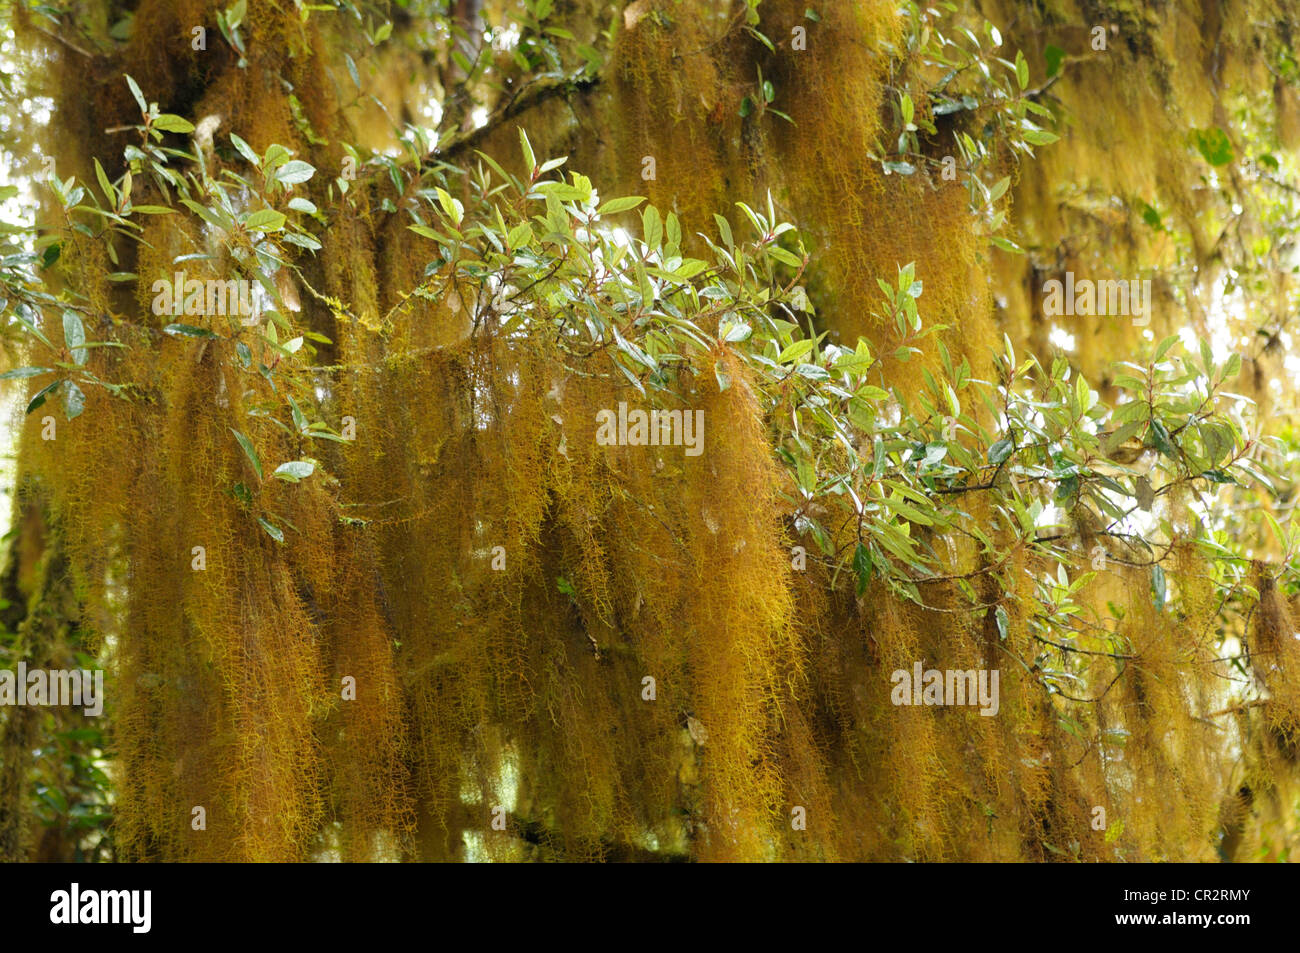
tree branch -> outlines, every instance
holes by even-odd
[[[600,83],[600,76],[570,78],[525,84],[505,105],[497,109],[484,125],[470,131],[454,135],[438,149],[437,158],[445,160],[468,148],[472,148],[481,143],[504,123],[562,94],[578,91],[586,91]]]

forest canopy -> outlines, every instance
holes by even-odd
[[[1300,834],[1300,531],[1295,514],[1300,103],[1296,7],[1285,0],[617,0],[0,0],[0,362],[11,438],[9,524],[0,561],[0,860],[163,861],[454,860],[549,861],[1285,861]]]

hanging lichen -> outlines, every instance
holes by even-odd
[[[1217,19],[1177,2],[1157,21],[1130,4],[973,4],[943,12],[908,3],[646,0],[631,3],[351,5],[332,10],[195,2],[3,8],[30,71],[4,85],[5,98],[49,97],[51,122],[15,130],[56,162],[24,169],[35,226],[4,225],[5,365],[20,400],[13,543],[0,585],[0,667],[104,668],[107,709],[86,735],[76,710],[0,707],[0,857],[159,860],[1188,860],[1284,859],[1296,836],[1296,535],[1288,517],[1295,444],[1288,416],[1252,407],[1286,408],[1298,71],[1285,43],[1260,24],[1295,28],[1268,3],[1235,3]],[[1047,293],[1077,282],[1153,282],[1145,315],[1050,309]]]

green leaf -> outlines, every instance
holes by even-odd
[[[523,128],[520,128],[519,132],[521,147],[526,168],[530,174],[537,166],[535,155],[527,135]]]
[[[1153,419],[1151,423],[1152,439],[1154,445],[1160,453],[1171,459],[1176,459],[1177,454],[1172,442],[1171,435],[1161,422]]]
[[[284,536],[283,532],[265,519],[258,516],[258,522],[267,533],[272,538],[277,542],[283,544],[284,542]]]
[[[1234,352],[1229,357],[1224,367],[1222,376],[1224,380],[1234,378],[1239,374],[1242,364],[1242,359],[1240,353]]]
[[[803,266],[803,261],[793,254],[785,249],[775,245],[771,245],[768,250],[770,256],[780,262],[792,268],[798,269]]]
[[[45,373],[53,372],[53,368],[39,367],[29,367],[31,366],[13,369],[0,375],[0,380],[7,380],[33,377]]]
[[[63,313],[63,323],[65,346],[70,352],[74,363],[78,365],[85,365],[87,358],[87,352],[84,346],[85,342],[85,334],[84,327],[80,318],[76,313],[66,309]]]
[[[243,158],[255,167],[260,167],[261,163],[261,159],[248,143],[239,136],[232,133],[230,137],[232,143]]]
[[[1139,508],[1146,512],[1150,512],[1154,504],[1155,498],[1155,492],[1149,479],[1143,475],[1139,475],[1135,481],[1134,498]]]
[[[1201,475],[1215,484],[1222,484],[1241,485],[1228,474],[1221,470],[1214,469],[1204,471]]]
[[[792,363],[812,350],[816,342],[811,339],[802,339],[791,344],[783,350],[777,359],[778,363],[783,364],[787,364]]]
[[[64,381],[59,379],[46,386],[35,394],[27,406],[25,413],[29,414],[44,404],[48,396],[52,394]]]
[[[181,202],[194,213],[198,215],[205,221],[217,228],[223,230],[228,229],[232,223],[228,220],[224,220],[214,211],[198,203],[186,198],[181,198]]]
[[[141,91],[135,80],[129,75],[124,74],[124,77],[131,92],[140,109],[142,116],[147,115],[148,111],[148,107]]]
[[[612,199],[602,204],[598,210],[598,214],[602,215],[608,215],[630,210],[635,208],[645,201],[645,197],[635,196],[629,196]]]
[[[800,456],[795,462],[796,476],[799,487],[809,496],[813,494],[817,483],[815,471],[813,465],[807,458]]]
[[[1000,605],[995,608],[995,620],[1000,639],[1005,642],[1008,638],[1009,626],[1009,618],[1005,608]]]
[[[722,216],[715,213],[714,217],[719,229],[719,233],[725,245],[729,248],[734,247],[734,242],[730,225],[727,219]]]
[[[652,248],[657,248],[662,242],[663,235],[662,220],[658,210],[653,206],[647,206],[642,215],[643,223],[643,239]]]
[[[910,126],[914,117],[914,105],[910,96],[903,92],[900,96],[900,110],[904,126]]]
[[[1216,126],[1209,129],[1193,131],[1193,140],[1200,154],[1213,166],[1222,166],[1231,162],[1233,158],[1233,151],[1231,143],[1224,131]]]
[[[256,451],[252,443],[246,436],[232,428],[229,428],[236,438],[247,457],[252,465],[260,481],[263,477],[263,472],[261,463]]]
[[[695,277],[705,271],[708,267],[706,263],[698,259],[686,259],[673,273],[675,277],[685,281]]]
[[[1281,548],[1285,550],[1289,548],[1289,536],[1282,528],[1278,521],[1269,513],[1266,511],[1262,514],[1275,535]]]
[[[585,201],[587,196],[581,188],[555,180],[548,180],[537,184],[536,189],[548,196],[564,201]]]
[[[289,161],[291,154],[287,148],[277,143],[272,143],[267,149],[262,161],[262,165],[266,172],[270,172]]]
[[[934,519],[912,506],[895,497],[889,497],[883,501],[889,508],[895,511],[904,518],[912,522],[927,526],[934,525]]]
[[[1051,44],[1046,46],[1044,53],[1046,62],[1046,75],[1048,79],[1053,78],[1059,72],[1065,56],[1065,51],[1061,48]]]
[[[292,232],[286,232],[282,238],[287,243],[313,251],[319,250],[323,247],[319,241],[309,234]]]
[[[723,336],[724,341],[731,343],[747,340],[752,334],[752,328],[746,323],[742,321],[738,323],[724,325],[726,330]]]
[[[295,159],[286,163],[275,172],[275,179],[281,183],[287,185],[298,184],[310,180],[317,169],[308,163]]]
[[[84,408],[85,398],[84,394],[75,382],[68,380],[63,392],[65,416],[69,420],[73,419],[81,414]]]
[[[531,241],[533,237],[533,232],[531,227],[528,222],[523,222],[510,229],[507,238],[507,242],[510,248],[515,249],[527,246]]]
[[[1013,443],[1009,437],[1001,439],[990,446],[988,455],[990,464],[997,465],[1003,463],[1011,454],[1014,448]]]
[[[158,130],[186,134],[193,132],[195,127],[187,120],[177,115],[171,114],[162,114],[155,118],[152,124],[153,128]]]
[[[48,347],[53,348],[52,344],[42,330],[23,313],[21,309],[13,313],[16,320],[39,340]]]
[[[853,559],[853,567],[857,577],[857,595],[862,596],[865,592],[871,577],[873,565],[869,549],[860,542],[856,546]]]
[[[314,472],[315,464],[309,461],[302,460],[287,462],[281,465],[273,472],[275,476],[287,482],[295,483],[310,476]]]
[[[271,209],[263,209],[249,215],[243,222],[246,229],[269,232],[279,231],[285,225],[286,217],[281,213]]]
[[[292,396],[288,396],[288,400],[291,408],[291,413],[295,428],[300,432],[306,430],[308,426],[307,421],[305,416]]]
[[[1142,420],[1130,420],[1119,427],[1113,432],[1105,436],[1101,444],[1102,451],[1109,456],[1113,456],[1118,448],[1137,433],[1146,423]]]
[[[874,359],[868,350],[857,352],[843,352],[836,358],[834,366],[836,371],[845,372],[852,374],[860,374],[869,370],[874,365]],[[862,396],[863,391],[859,390],[858,395]]]
[[[1151,587],[1153,595],[1153,600],[1158,611],[1163,611],[1167,594],[1165,572],[1158,563],[1151,566]]]
[[[1081,729],[1077,722],[1067,718],[1062,717],[1058,719],[1058,726],[1080,740],[1084,740]]]
[[[92,157],[95,173],[101,190],[111,207],[116,207],[118,199],[116,190],[110,182],[97,157]]]
[[[463,217],[463,206],[459,201],[453,198],[442,187],[437,187],[436,192],[441,208],[454,225],[459,226]]]

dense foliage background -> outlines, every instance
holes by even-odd
[[[0,859],[118,860],[495,859],[510,860],[1287,860],[1297,836],[1300,693],[1294,410],[1300,80],[1291,0],[981,0],[923,5],[904,0],[395,0],[391,2],[8,0],[0,49],[3,348],[14,404],[13,514],[0,586],[0,667],[104,668],[108,709],[0,707]],[[923,667],[1000,672],[999,711],[895,704],[891,674]],[[702,452],[598,441],[600,413],[620,406],[703,415]],[[1051,283],[1149,288],[1149,308],[1052,308]],[[262,289],[259,314],[230,314],[202,292],[238,280]]]

